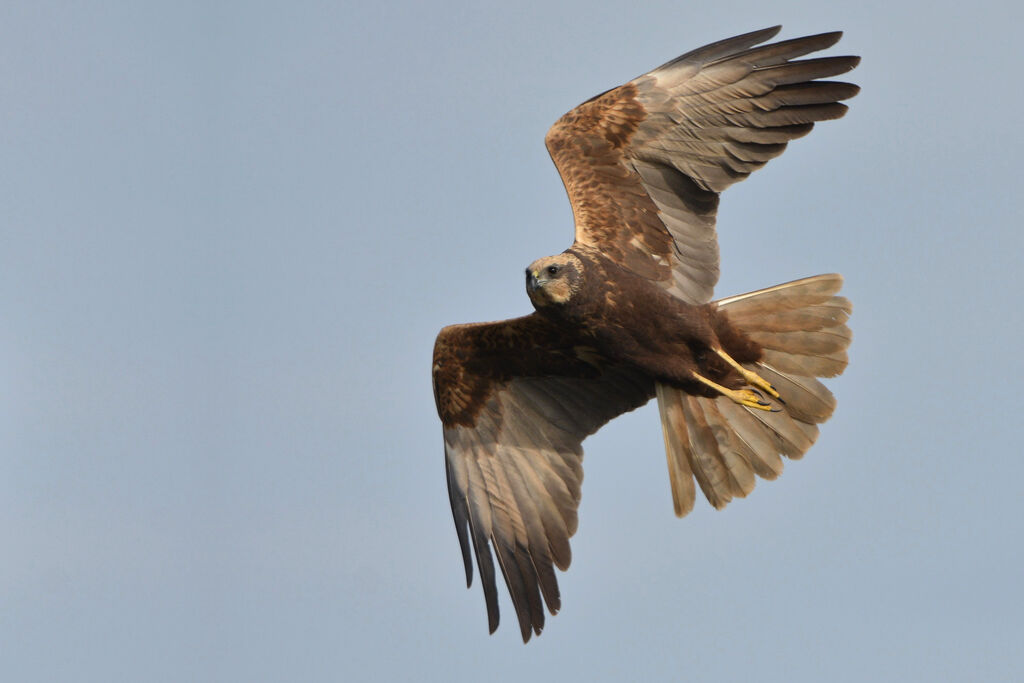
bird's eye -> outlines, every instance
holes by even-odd
[[[552,265],[547,268],[547,273],[552,276],[557,274],[558,270],[558,266]]]

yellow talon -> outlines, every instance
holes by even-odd
[[[763,400],[761,396],[755,391],[746,389],[736,390],[729,389],[697,373],[693,373],[694,378],[725,396],[736,403],[742,405],[749,407],[769,411],[773,410],[771,405]]]
[[[736,396],[726,394],[729,398],[738,404],[762,410],[768,411],[772,410],[771,405],[763,401],[759,395],[755,392],[750,390],[739,390],[734,392]]]
[[[723,349],[715,349],[715,352],[741,374],[741,375],[747,383],[764,391],[773,397],[779,399],[780,395],[770,383],[755,373],[745,368],[732,358]]]

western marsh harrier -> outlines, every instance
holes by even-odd
[[[565,570],[571,561],[569,538],[575,533],[582,475],[582,441],[611,419],[658,397],[675,513],[682,517],[694,507],[696,484],[716,509],[752,491],[756,476],[772,480],[782,472],[782,456],[800,458],[836,406],[832,394],[817,378],[840,375],[847,363],[849,301],[837,295],[842,277],[826,274],[712,302],[720,268],[715,221],[720,192],[784,152],[788,142],[807,134],[816,122],[842,117],[858,86],[824,79],[848,72],[858,64],[858,57],[797,58],[835,45],[838,32],[761,45],[779,32],[777,27],[730,38],[698,49],[574,108],[550,128],[545,143],[567,189],[575,220],[575,242],[563,253],[537,260],[526,269],[525,285],[535,313],[507,321],[449,326],[438,334],[433,355],[433,384],[444,437],[448,489],[469,585],[476,556],[492,633],[499,621],[492,548],[509,590],[524,642],[544,628],[544,603],[554,615],[561,605],[554,567]]]

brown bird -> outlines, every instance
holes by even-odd
[[[555,569],[567,570],[581,493],[583,440],[613,418],[658,397],[675,513],[681,517],[693,509],[696,483],[716,509],[753,490],[756,476],[772,480],[782,472],[782,456],[801,458],[836,405],[831,392],[816,378],[840,375],[847,363],[849,301],[836,295],[843,281],[839,275],[822,275],[711,302],[720,267],[715,225],[719,193],[782,153],[789,141],[807,134],[816,122],[842,117],[857,85],[821,80],[850,71],[860,62],[856,56],[795,59],[835,45],[842,33],[834,32],[764,45],[781,27],[773,27],[706,45],[586,102],[564,115],[548,132],[545,143],[566,187],[575,220],[575,242],[566,252],[534,261],[526,270],[526,289],[536,312],[508,321],[447,326],[436,338],[432,371],[436,404],[443,426],[448,490],[469,586],[476,556],[492,634],[499,624],[493,548],[516,610],[524,643],[544,628],[544,602],[553,615],[561,608]]]

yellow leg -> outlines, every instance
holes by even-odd
[[[780,398],[780,395],[770,383],[755,373],[743,367],[723,350],[719,348],[714,350],[718,355],[736,370],[738,371],[748,384],[763,390],[774,398]]]
[[[740,390],[732,390],[720,385],[709,379],[704,377],[697,373],[693,373],[693,377],[697,380],[729,398],[736,403],[742,405],[771,412],[771,405],[763,400],[756,392],[744,389]]]

